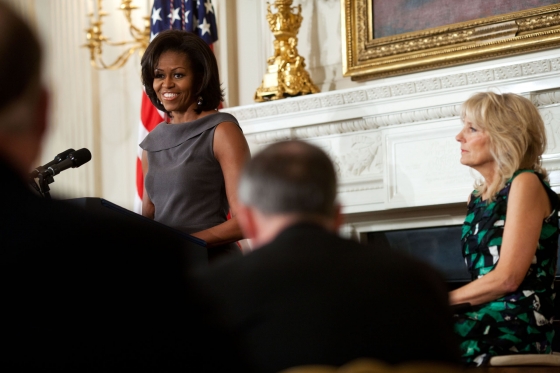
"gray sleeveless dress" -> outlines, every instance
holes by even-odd
[[[213,147],[214,133],[217,125],[223,122],[231,122],[240,125],[232,114],[218,112],[190,122],[175,124],[161,123],[147,135],[139,146],[147,152],[149,168],[144,181],[147,194],[155,207],[155,220],[189,234],[213,227],[226,221],[229,208],[221,166],[214,156]],[[226,253],[241,253],[238,246],[234,243],[209,249],[209,261]]]

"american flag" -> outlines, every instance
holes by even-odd
[[[168,29],[182,29],[190,32],[194,32],[198,35],[211,46],[218,38],[214,8],[210,0],[155,0],[151,12],[151,40],[161,31]],[[141,120],[139,128],[139,143],[143,140],[146,135],[165,119],[165,114],[154,107],[145,93],[142,93],[141,114]],[[137,190],[134,209],[140,214],[143,194],[143,176],[141,160],[142,150],[139,146],[136,167],[136,184]]]

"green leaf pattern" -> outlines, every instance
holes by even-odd
[[[555,192],[551,190],[540,174],[536,173],[540,178],[551,201],[553,213],[543,221],[536,256],[523,282],[516,291],[496,300],[472,308],[467,312],[455,315],[455,330],[461,341],[462,358],[466,365],[485,365],[492,356],[516,353],[550,353],[554,331],[551,324],[542,320],[551,320],[554,312],[554,292],[553,287],[556,270],[559,231],[558,224],[558,213],[560,202]],[[518,170],[502,190],[498,192],[496,200],[490,203],[482,200],[480,196],[471,195],[468,211],[462,230],[462,250],[472,281],[492,271],[499,260],[504,226],[507,216],[507,202],[512,180],[522,172],[535,172],[531,170]],[[535,314],[539,315],[540,322],[536,320]]]

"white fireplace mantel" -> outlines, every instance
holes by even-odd
[[[460,152],[455,136],[461,127],[459,115],[461,104],[474,93],[491,89],[501,92],[515,92],[531,99],[539,109],[546,125],[548,141],[544,164],[551,174],[551,184],[555,191],[560,192],[560,51],[553,50],[518,57],[375,81],[354,88],[226,109],[239,120],[253,153],[270,143],[290,139],[301,139],[320,146],[331,156],[339,174],[339,198],[348,223],[347,230],[356,233],[392,228],[411,227],[461,223],[463,217],[465,200],[472,189],[475,174],[460,163]]]

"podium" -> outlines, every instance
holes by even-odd
[[[83,198],[67,199],[63,201],[82,208],[95,215],[111,217],[114,219],[138,226],[138,229],[147,228],[155,234],[163,236],[170,236],[181,239],[179,241],[184,243],[183,247],[189,269],[194,269],[208,266],[208,255],[205,241],[138,214],[102,198],[85,197]]]

